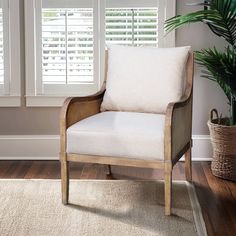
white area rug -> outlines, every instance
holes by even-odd
[[[59,180],[0,180],[0,235],[4,236],[8,235],[25,236],[58,236],[62,235],[85,236],[169,236],[183,236],[206,235],[206,231],[199,206],[194,189],[191,185],[185,182],[173,182],[173,216],[168,217],[164,215],[164,187],[163,182],[154,181],[100,180],[73,180],[70,184],[70,204],[66,206],[61,204],[61,192]]]

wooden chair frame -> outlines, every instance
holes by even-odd
[[[193,53],[189,53],[188,59],[186,65],[186,82],[184,95],[180,101],[168,104],[165,116],[164,147],[164,161],[156,160],[143,160],[124,157],[95,156],[93,155],[80,155],[66,152],[67,141],[66,136],[66,131],[68,127],[83,119],[96,114],[100,112],[100,106],[104,96],[105,89],[92,96],[67,98],[61,110],[60,125],[60,150],[61,172],[62,204],[68,204],[69,190],[69,162],[95,163],[108,165],[108,173],[110,173],[110,165],[129,166],[136,167],[164,169],[165,197],[165,215],[171,215],[171,198],[172,176],[172,171],[173,167],[181,157],[185,154],[185,174],[188,181],[192,180],[191,156],[192,138],[192,102],[193,80]]]

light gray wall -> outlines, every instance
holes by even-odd
[[[11,135],[24,134],[59,134],[59,118],[60,108],[28,108],[24,106],[25,102],[23,97],[22,102],[22,107],[18,108],[0,108],[0,135],[6,135],[13,134]],[[214,107],[225,114],[227,114],[229,108],[228,107],[226,97],[215,83],[202,78],[200,78],[200,68],[196,67],[195,69],[194,92],[193,124],[193,134],[199,135],[208,134],[208,129],[206,124],[208,117],[209,110]],[[201,24],[196,24],[194,25],[188,26],[183,29],[178,30],[176,36],[176,46],[191,45],[194,51],[198,49],[215,46],[222,48],[224,47],[224,42],[212,34],[207,27]],[[186,3],[195,2],[197,0],[177,0],[177,14],[183,14],[196,9],[191,6],[186,6]],[[20,11],[21,19],[21,52],[22,62],[24,61],[24,17],[23,0],[21,0],[21,7]],[[24,81],[25,79],[24,64],[22,63],[22,76],[21,74],[22,82],[22,94],[25,94],[25,85]]]
[[[227,98],[221,90],[216,83],[200,77],[201,69],[195,64],[194,90],[193,115],[193,134],[199,135],[204,134],[209,134],[208,129],[206,123],[207,123],[209,111],[213,108],[217,108],[219,112],[224,115],[228,115],[229,109],[227,102]],[[224,49],[225,43],[222,38],[217,37],[210,31],[208,27],[200,23],[196,23],[177,30],[176,37],[176,46],[191,45],[193,50],[199,50],[205,48],[216,46],[217,48]],[[184,14],[192,11],[197,8],[193,6],[187,6],[186,3],[195,3],[197,0],[177,0],[177,14]]]
[[[22,106],[18,108],[0,108],[0,135],[19,135],[30,134],[34,135],[41,134],[59,134],[59,120],[60,108],[30,108],[25,106],[25,99],[26,98],[22,97]],[[21,86],[22,94],[25,94],[25,82],[24,53],[24,49],[25,51],[24,44],[24,0],[20,0],[20,22],[21,30],[20,28],[21,38],[21,63],[22,61],[21,70]]]

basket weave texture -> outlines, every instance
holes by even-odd
[[[210,131],[211,141],[213,148],[213,160],[211,164],[212,173],[216,176],[222,178],[230,180],[236,181],[236,126],[227,126],[222,124],[226,123],[227,118],[219,119],[218,113],[216,109],[213,109],[210,113],[210,118],[208,122],[208,126]],[[215,119],[213,119],[213,114],[217,115]]]

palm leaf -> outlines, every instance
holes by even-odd
[[[232,45],[236,44],[236,0],[211,0],[204,3],[199,3],[202,5],[207,6],[207,9],[194,12],[183,15],[179,15],[169,19],[165,23],[165,28],[167,32],[180,27],[189,23],[202,22],[208,25],[211,30],[217,35],[221,37],[224,37],[226,41]]]
[[[212,32],[219,36],[224,38],[229,44],[229,45],[224,52],[218,52],[216,48],[210,49],[204,49],[195,53],[195,58],[197,63],[204,67],[202,71],[202,77],[209,79],[218,83],[226,95],[231,105],[231,116],[232,124],[236,124],[236,116],[235,112],[233,112],[236,108],[236,47],[236,0],[209,0],[200,3],[192,4],[190,5],[197,5],[204,6],[204,10],[197,11],[180,16],[180,15],[167,20],[165,24],[165,28],[167,32],[178,28],[184,25],[197,22],[202,22],[208,25]]]
[[[236,57],[235,48],[231,46],[228,46],[225,52],[218,52],[216,48],[210,49],[204,49],[195,53],[195,56],[196,62],[207,69],[202,71],[202,77],[212,80],[216,81],[220,86],[221,87],[228,98],[230,103],[231,95],[233,94],[236,98]]]

